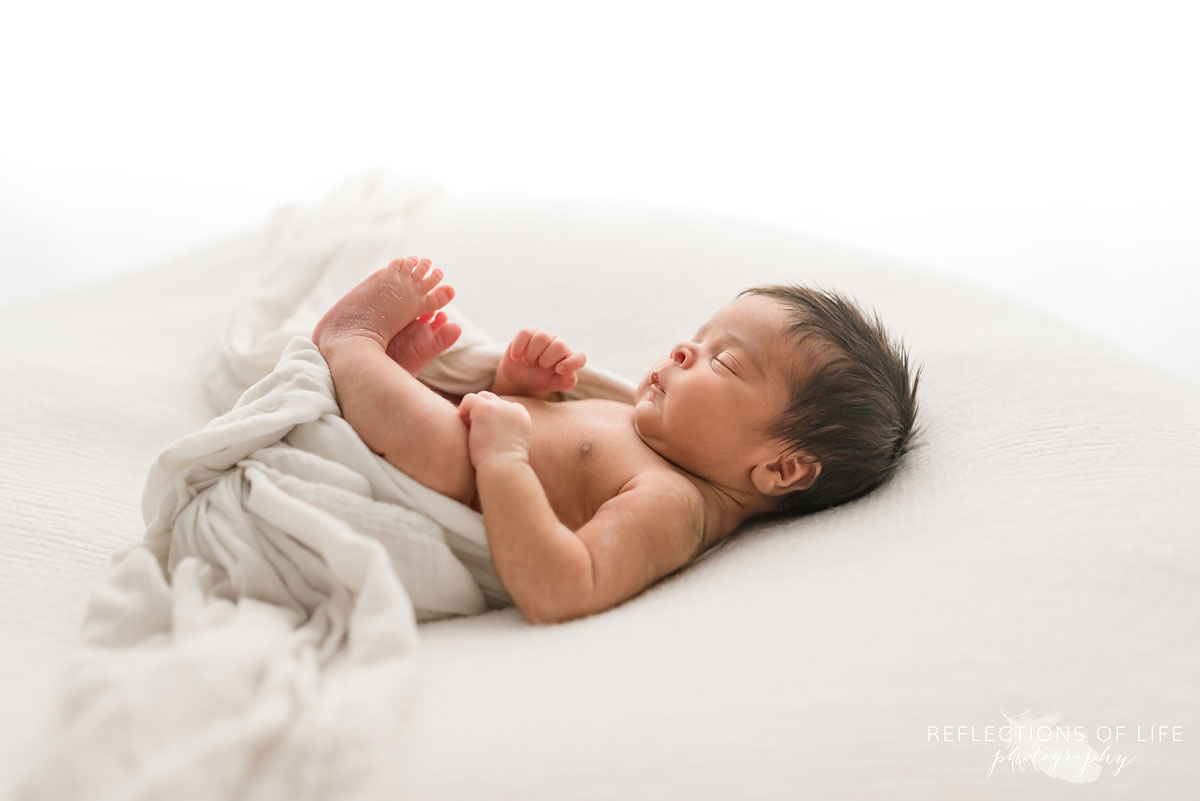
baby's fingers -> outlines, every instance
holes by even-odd
[[[539,364],[542,357],[554,337],[548,332],[537,329],[533,329],[531,338],[528,346],[523,355],[524,362],[529,365],[535,365]]]
[[[533,329],[523,329],[519,331],[510,344],[509,349],[509,356],[514,359],[522,359],[530,343],[533,333]]]
[[[554,338],[547,346],[539,358],[537,362],[539,366],[545,369],[553,369],[557,363],[564,359],[571,352],[566,343],[561,340]]]
[[[458,410],[459,416],[465,421],[471,423],[471,416],[477,407],[493,402],[497,402],[508,403],[501,399],[491,391],[483,390],[476,392],[468,393],[461,398],[459,403]]]
[[[582,352],[575,352],[558,362],[555,369],[559,375],[576,372],[586,364],[586,355]]]
[[[479,401],[479,396],[475,393],[468,393],[461,398],[458,408],[458,413],[461,419],[469,425],[472,410]]]

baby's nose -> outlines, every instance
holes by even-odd
[[[671,358],[678,364],[683,365],[687,361],[688,353],[686,348],[682,343],[677,345],[672,349]]]

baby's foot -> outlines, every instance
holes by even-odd
[[[347,336],[366,335],[385,347],[402,330],[417,317],[435,312],[454,298],[454,289],[448,285],[437,286],[444,274],[438,269],[430,270],[431,260],[408,257],[393,262],[369,276],[334,305],[318,323],[313,333],[313,341],[321,348]]]
[[[397,334],[388,344],[386,349],[387,355],[414,376],[433,358],[444,351],[458,339],[462,332],[461,326],[455,323],[449,323],[444,312],[439,311],[432,315],[423,315],[415,319]]]

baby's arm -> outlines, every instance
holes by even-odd
[[[557,623],[602,612],[639,594],[660,579],[684,566],[697,555],[703,531],[703,506],[688,493],[655,482],[633,483],[601,507],[590,521],[573,533],[556,518],[538,478],[527,460],[492,461],[476,468],[476,480],[489,546],[499,576],[522,611],[533,623]],[[547,559],[547,543],[554,543],[555,561]]]
[[[469,448],[490,552],[497,574],[517,606],[532,623],[553,623],[593,614],[613,607],[688,563],[698,553],[704,530],[703,506],[698,495],[685,479],[639,477],[630,481],[615,497],[606,502],[584,526],[574,532],[559,521],[527,456],[532,427],[527,409],[486,392],[466,395],[458,410],[470,427]]]
[[[499,395],[520,395],[549,401],[556,393],[573,388],[577,382],[576,373],[586,362],[586,355],[581,352],[574,352],[561,340],[546,332],[538,329],[529,328],[519,331],[507,348],[499,366],[491,391]]]
[[[684,479],[638,476],[633,479],[615,496],[601,506],[590,520],[574,533],[591,555],[592,571],[583,587],[565,595],[561,606],[553,613],[552,621],[562,621],[602,612],[636,596],[659,580],[685,566],[699,554],[705,528],[703,503],[696,489]]]

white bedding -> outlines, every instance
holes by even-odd
[[[19,799],[257,798],[382,797],[380,762],[386,764],[415,685],[419,662],[417,622],[454,614],[477,614],[487,609],[482,588],[450,548],[432,510],[404,477],[389,474],[340,417],[327,367],[312,343],[297,337],[274,371],[248,391],[230,412],[164,450],[151,470],[144,500],[146,540],[118,557],[90,604],[84,627],[85,645],[71,656],[61,722],[47,739],[47,751]],[[476,525],[457,532],[462,537],[483,533]]]
[[[272,372],[244,393],[231,411],[166,448],[151,469],[144,498],[145,540],[119,556],[89,605],[82,646],[71,658],[61,720],[47,741],[48,750],[19,798],[385,798],[387,771],[407,706],[418,689],[419,649],[418,623],[512,604],[491,567],[481,515],[420,485],[371,453],[340,415],[328,369],[311,340],[295,337]]]
[[[926,439],[893,482],[857,502],[796,521],[750,526],[719,553],[615,610],[558,627],[530,627],[514,608],[421,625],[422,681],[394,756],[395,794],[415,798],[937,798],[1185,798],[1200,760],[1200,654],[1190,635],[1200,623],[1200,428],[1196,390],[1015,302],[875,257],[777,229],[680,212],[539,198],[455,197],[423,192],[377,206],[360,247],[366,270],[401,252],[430,256],[459,290],[455,304],[499,341],[524,324],[550,328],[618,375],[635,376],[745,285],[785,279],[836,286],[875,306],[926,367],[921,387]],[[0,321],[0,482],[4,652],[0,659],[0,769],[15,778],[46,723],[56,670],[78,633],[87,593],[99,584],[109,558],[141,536],[137,503],[150,462],[168,442],[203,425],[215,413],[200,382],[227,330],[217,326],[259,276],[263,240],[256,232],[131,278],[27,309],[6,311]],[[1108,746],[1137,758],[1116,776],[1110,765],[1086,788],[1039,772],[985,774],[998,747],[984,728],[1056,708],[1098,746],[1097,727],[1126,725],[1126,738]],[[1139,742],[1134,727],[1180,726],[1183,742]],[[929,727],[972,726],[979,737],[931,743]]]
[[[406,712],[419,688],[419,624],[513,605],[492,564],[481,514],[418,483],[369,450],[341,415],[328,367],[307,333],[344,290],[330,275],[340,269],[351,285],[371,271],[353,258],[368,225],[378,225],[379,183],[370,179],[351,183],[318,209],[281,211],[263,242],[264,263],[252,290],[230,313],[220,357],[204,380],[211,399],[226,413],[169,445],[152,464],[142,500],[145,540],[117,556],[89,605],[80,648],[69,659],[59,718],[18,798],[36,799],[386,798],[391,784],[388,770]],[[444,310],[464,330],[454,345],[423,368],[421,378],[440,390],[463,393],[489,388],[503,350],[451,305]],[[631,399],[632,385],[588,364],[569,396]]]

